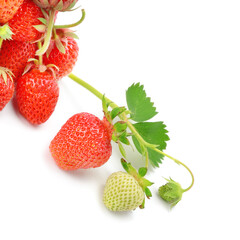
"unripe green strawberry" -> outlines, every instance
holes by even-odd
[[[133,210],[140,206],[143,202],[145,197],[144,192],[142,188],[139,184],[137,180],[131,175],[127,173],[119,171],[120,172],[116,172],[109,176],[106,183],[104,190],[103,201],[105,205],[109,210],[114,211],[128,211]]]
[[[169,182],[168,183],[160,187],[158,191],[161,198],[172,205],[170,206],[172,207],[174,206],[181,200],[184,189],[182,189],[181,185],[170,178],[171,179],[165,179]]]

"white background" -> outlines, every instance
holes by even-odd
[[[146,209],[123,213],[113,213],[108,211],[102,203],[103,187],[108,176],[113,172],[121,170],[119,150],[114,146],[112,157],[102,168],[65,172],[56,166],[48,150],[49,143],[67,119],[77,112],[87,111],[102,118],[101,101],[67,77],[59,81],[60,97],[55,112],[47,122],[40,126],[32,126],[18,114],[10,102],[0,114],[0,145],[1,149],[0,170],[0,239],[7,240],[93,239],[178,239],[239,239],[239,190],[240,186],[239,173],[239,146],[240,122],[239,111],[240,97],[239,93],[240,63],[240,1],[204,0],[198,1],[188,0],[123,0],[119,1],[109,0],[85,0],[79,3],[86,11],[86,20],[76,29],[79,36],[79,59],[73,72],[96,88],[119,105],[125,105],[125,91],[133,82],[141,82],[160,113],[153,119],[165,122],[171,139],[165,152],[184,162],[195,174],[195,183],[192,189],[184,194],[181,202],[172,211],[157,195],[157,188],[166,182],[162,177],[171,177],[186,187],[190,184],[191,178],[187,171],[166,158],[159,169],[150,169],[147,178],[155,183],[151,188],[153,195],[152,199],[146,201]],[[77,21],[81,11],[73,13],[59,14],[58,23],[69,23]],[[134,153],[129,156],[140,167],[142,163],[138,154]]]

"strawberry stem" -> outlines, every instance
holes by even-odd
[[[82,15],[80,20],[72,24],[64,25],[56,25],[55,24],[54,29],[66,29],[70,28],[75,27],[81,24],[85,18],[85,14],[86,16],[85,11],[86,10],[82,9]]]
[[[184,192],[190,190],[194,183],[194,176],[190,169],[183,163],[180,161],[165,153],[157,148],[159,146],[146,142],[138,132],[133,125],[129,120],[125,112],[123,112],[123,113],[119,115],[120,119],[126,122],[128,127],[134,136],[137,138],[138,142],[144,146],[146,152],[144,153],[146,158],[146,168],[148,168],[148,153],[147,148],[151,149],[167,157],[172,160],[176,163],[183,166],[190,173],[192,180],[191,184],[188,188],[184,189]],[[101,100],[104,98],[106,102],[111,108],[115,108],[119,106],[113,102],[109,99],[107,98],[101,93],[89,84],[84,81],[73,74],[71,73],[67,76],[88,90]]]
[[[53,27],[54,25],[54,20],[56,12],[57,11],[53,9],[49,11],[49,21],[48,23],[46,35],[44,39],[44,43],[42,47],[36,52],[36,55],[43,55],[47,50],[49,46],[51,40]]]
[[[39,65],[42,65],[43,61],[43,57],[42,56],[44,55],[39,55]],[[41,41],[39,41],[38,43],[37,41],[38,49],[41,49],[42,45]]]

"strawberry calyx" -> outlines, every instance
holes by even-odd
[[[107,101],[104,95],[102,99],[102,104],[104,115],[104,121],[109,123],[111,127],[111,139],[118,144],[119,149],[122,155],[126,158],[126,153],[124,148],[122,144],[129,145],[130,145],[128,138],[131,134],[127,132],[127,126],[128,128],[126,121],[120,119],[119,121],[115,121],[113,120],[117,117],[121,117],[119,116],[124,113],[127,114],[128,112],[126,108],[127,107],[119,107],[117,106],[113,107],[111,111],[108,110],[108,108],[111,104],[111,102]]]
[[[47,71],[51,73],[54,77],[56,80],[56,74],[55,72],[56,70],[59,71],[59,69],[56,65],[52,64],[45,65],[38,59],[32,58],[28,60],[28,64],[26,66],[24,70],[23,75],[27,73],[31,70],[33,69],[37,69],[41,72],[43,72]]]
[[[33,0],[34,3],[40,7],[45,9],[50,10],[52,9],[57,10],[63,12],[67,11],[71,11],[76,4],[78,0],[53,0],[55,1],[49,0]]]
[[[12,33],[11,29],[7,23],[2,26],[0,26],[0,49],[3,41],[4,40],[11,40],[12,38],[13,31]]]
[[[149,186],[153,185],[154,184],[147,179],[143,177],[147,174],[147,169],[146,167],[142,167],[138,169],[138,172],[130,163],[126,162],[126,160],[122,158],[121,161],[121,163],[123,167],[126,172],[134,177],[143,190],[143,191],[148,199],[150,199],[151,196],[152,198],[152,194],[149,188]],[[143,209],[145,206],[145,198],[143,202],[139,207],[139,208]]]
[[[27,73],[28,72],[33,69],[37,69],[41,72],[49,71],[54,77],[56,80],[56,74],[55,72],[56,70],[59,71],[59,69],[56,65],[52,64],[46,64],[48,65],[43,64],[43,58],[41,54],[38,58],[32,58],[28,59],[28,64],[26,66],[24,70],[23,75]],[[38,47],[40,50],[42,46],[41,42],[38,42]]]
[[[49,44],[49,46],[46,52],[46,56],[49,57],[50,54],[54,47],[56,46],[59,51],[60,52],[64,54],[66,53],[66,48],[68,44],[68,40],[69,38],[73,38],[78,39],[78,36],[70,29],[54,29],[53,31],[53,35]]]
[[[14,75],[11,70],[8,69],[3,67],[0,67],[0,77],[2,77],[6,85],[7,85],[7,82],[8,76],[13,83],[13,79]]]

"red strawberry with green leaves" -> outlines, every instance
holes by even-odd
[[[23,2],[23,0],[0,0],[0,23],[2,23],[2,24],[7,22],[12,18],[19,8]]]
[[[58,166],[64,170],[75,170],[80,168],[83,169],[100,167],[101,166],[108,161],[112,153],[111,138],[111,133],[112,129],[105,123],[106,119],[102,120],[90,113],[83,112],[74,115],[65,123],[57,134],[51,142],[49,148],[52,155]]]
[[[15,90],[14,84],[12,78],[12,73],[8,69],[1,67],[0,68],[0,112],[12,98],[14,93],[14,88]]]
[[[42,33],[37,30],[34,26],[39,24],[40,26],[41,22],[38,18],[44,18],[44,16],[40,8],[31,0],[24,0],[23,4],[20,7],[14,16],[8,23],[8,24],[10,28],[13,33],[12,38],[13,40],[22,41],[26,41],[31,42],[36,41],[40,39],[42,35]]]
[[[51,44],[50,45],[49,52],[43,56],[43,60],[44,64],[52,64],[56,65],[59,69],[60,70],[56,72],[56,78],[59,79],[64,78],[62,77],[66,76],[71,73],[77,61],[79,48],[77,42],[71,37],[62,37],[61,39],[57,39],[60,41],[53,40]],[[59,47],[59,43],[60,45],[62,47]]]
[[[37,49],[37,45],[29,42],[25,42],[13,41],[5,40],[7,41],[4,41],[1,49],[0,50],[0,66],[4,67],[12,71],[12,72],[14,76],[13,78],[15,82],[18,78],[21,77],[27,64],[28,60],[29,59],[34,57]]]
[[[18,79],[16,90],[16,102],[20,113],[32,124],[41,124],[47,121],[54,111],[56,105],[58,100],[59,94],[59,88],[57,82],[52,73],[47,70],[42,72],[38,68],[34,69],[34,68],[28,72]]]

